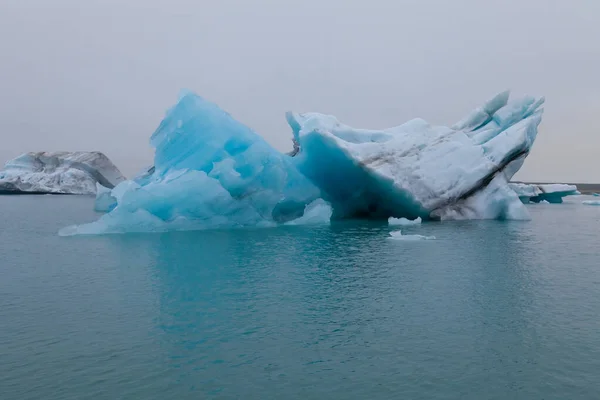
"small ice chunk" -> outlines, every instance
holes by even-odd
[[[387,239],[398,240],[410,241],[423,240],[434,240],[437,238],[434,236],[412,235],[402,235],[401,230],[396,230],[398,231],[394,231],[390,232],[390,237]]]
[[[331,206],[322,199],[317,199],[306,206],[304,213],[301,217],[291,221],[287,222],[286,225],[304,225],[325,224],[329,224],[331,219],[332,211]]]
[[[404,218],[396,218],[390,217],[388,220],[388,225],[391,226],[406,226],[419,225],[422,223],[422,219],[419,217],[413,220],[411,220]]]
[[[600,201],[596,200],[585,200],[587,201],[583,201],[582,204],[587,205],[596,206],[600,206]]]

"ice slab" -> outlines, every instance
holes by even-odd
[[[529,219],[529,214],[514,191],[509,188],[508,181],[519,169],[534,142],[542,115],[544,98],[529,97],[509,102],[508,92],[503,92],[451,128],[431,125],[422,119],[415,119],[397,127],[383,130],[355,129],[341,123],[335,117],[316,113],[287,113],[287,119],[299,148],[294,159],[299,170],[312,180],[322,191],[325,199],[332,203],[335,218],[362,217],[379,218],[470,219]]]
[[[419,216],[418,218],[414,220],[410,220],[405,218],[396,218],[390,217],[388,220],[388,225],[393,226],[409,226],[420,225],[422,222],[422,220]]]
[[[585,205],[596,206],[600,206],[600,201],[598,200],[586,200],[581,203]]]
[[[93,223],[62,229],[60,235],[115,233],[253,226],[270,226],[287,223],[302,217],[298,224],[324,220],[326,202],[313,203],[320,198],[320,190],[297,170],[290,157],[275,150],[251,129],[238,122],[217,106],[191,93],[184,93],[177,104],[171,109],[151,138],[151,144],[155,149],[154,166],[130,181],[125,181],[114,188],[109,195],[117,201],[112,210]]]
[[[96,183],[111,188],[125,179],[116,166],[103,154],[99,152],[30,152],[22,155],[6,163],[4,168],[0,173],[0,193],[10,194],[15,193],[83,194],[96,194]]]
[[[390,235],[389,239],[396,240],[410,241],[425,240],[434,240],[437,238],[434,236],[412,235],[403,235],[399,229],[398,231],[394,231],[390,232]]]

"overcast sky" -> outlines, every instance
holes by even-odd
[[[103,151],[129,176],[153,161],[148,139],[182,88],[190,89],[213,101],[264,136],[276,149],[290,149],[290,131],[284,119],[285,110],[314,111],[336,115],[341,121],[357,127],[388,128],[417,116],[437,124],[451,124],[500,90],[511,89],[514,94],[546,95],[545,114],[534,149],[517,177],[524,180],[547,181],[600,182],[600,0],[209,0],[0,0],[0,162],[27,151],[94,150]]]

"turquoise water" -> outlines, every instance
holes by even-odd
[[[55,234],[60,227],[96,218],[90,198],[62,196],[3,196],[0,205],[0,399],[479,399],[597,399],[600,393],[600,207],[585,207],[577,199],[573,204],[529,206],[534,221],[429,223],[404,232],[436,236],[438,240],[417,242],[388,241],[389,227],[375,223],[349,222],[321,228],[292,227],[273,229],[177,233],[148,235],[61,238]]]

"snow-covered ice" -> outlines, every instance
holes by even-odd
[[[388,220],[388,225],[393,226],[409,226],[418,225],[422,223],[422,219],[419,217],[413,220],[411,220],[404,218],[396,218],[390,217]]]
[[[401,231],[399,230],[395,231],[389,232],[390,236],[388,239],[397,240],[409,241],[424,240],[434,240],[437,238],[434,236],[412,235],[403,235]]]
[[[125,179],[118,169],[102,152],[33,152],[27,153],[7,162],[4,168],[0,173],[0,193],[40,193],[63,194],[96,194],[96,184],[111,188]]]

